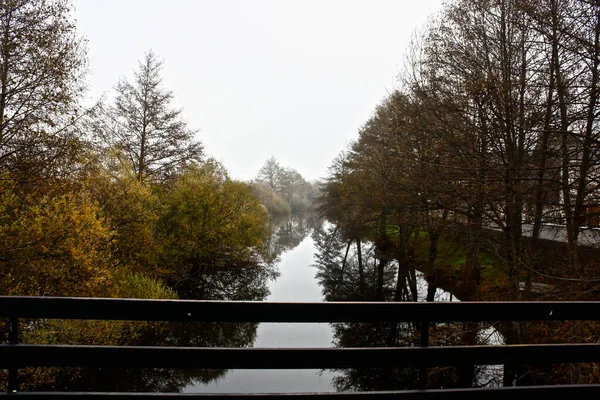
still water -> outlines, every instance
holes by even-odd
[[[388,301],[426,301],[428,283],[423,273],[413,269],[405,272],[397,261],[390,261],[381,268],[371,243],[363,243],[362,264],[358,262],[357,252],[335,228],[315,221],[308,222],[301,219],[290,219],[274,229],[270,250],[279,274],[275,280],[272,273],[259,273],[243,269],[207,277],[206,283],[220,290],[209,293],[211,299],[285,302],[374,301],[379,298]],[[263,393],[363,391],[418,389],[418,368],[364,368],[358,367],[338,370],[199,370],[86,368],[75,371],[60,371],[48,382],[40,381],[40,375],[22,376],[28,390],[130,391],[202,393]],[[341,323],[329,324],[265,323],[261,324],[239,323],[224,324],[210,323],[166,323],[148,326],[140,337],[141,345],[258,348],[395,347],[414,346],[419,344],[419,328],[416,323]],[[428,385],[432,388],[467,386],[497,386],[511,384],[517,371],[508,370],[507,375],[503,365],[432,368],[428,374]],[[430,345],[503,345],[507,325],[482,323],[440,323],[431,326]],[[460,301],[446,291],[436,287],[434,302]],[[384,273],[384,287],[378,287],[377,273]]]
[[[386,301],[426,301],[428,284],[423,273],[413,269],[403,273],[397,261],[390,261],[381,269],[372,244],[362,243],[362,265],[358,262],[356,242],[349,245],[336,228],[318,221],[294,218],[274,226],[266,260],[274,260],[278,275],[270,272],[273,264],[267,263],[260,269],[235,269],[204,276],[201,285],[207,298],[219,300],[242,300],[284,302],[371,301],[382,298]],[[263,393],[363,391],[418,389],[418,368],[366,368],[358,367],[335,370],[202,370],[92,368],[56,370],[46,383],[35,370],[22,375],[24,390],[125,391],[204,393]],[[394,347],[414,346],[419,344],[419,328],[416,323],[265,323],[261,324],[245,323],[158,323],[139,330],[139,345],[210,347],[259,348]],[[504,366],[472,366],[468,368],[439,368],[429,370],[428,381],[430,387],[481,386],[496,386],[503,382]],[[494,327],[481,324],[437,324],[431,327],[431,345],[466,344],[503,344],[504,340]],[[434,301],[459,301],[448,292],[436,287]],[[384,288],[377,287],[377,271],[384,274]]]
[[[382,390],[406,386],[406,380],[414,382],[410,375],[399,377],[397,372],[376,371],[344,370],[340,371],[322,370],[239,370],[230,370],[206,383],[196,381],[183,389],[184,393],[237,393],[330,392],[342,390]],[[285,235],[279,237],[279,242],[285,245],[277,267],[281,275],[269,284],[270,295],[264,300],[278,302],[320,302],[326,300],[323,295],[323,269],[319,281],[318,270],[314,265],[319,252],[323,252],[310,234],[312,232],[301,222],[290,222]],[[259,348],[313,347],[356,346],[380,346],[385,333],[377,331],[364,331],[365,324],[352,325],[320,323],[262,323],[258,327],[252,347]],[[478,366],[478,376],[493,381],[501,380],[502,368],[497,366],[482,367]],[[426,301],[427,282],[422,272],[416,271],[415,276],[416,298],[420,301]],[[479,329],[479,337],[488,336],[479,343],[492,344],[501,344],[502,340],[494,328]],[[437,288],[434,301],[459,301],[448,292]],[[364,379],[372,381],[374,376],[375,381],[382,380],[371,387],[372,383],[364,384]],[[368,250],[365,255],[365,259],[370,259]]]
[[[226,374],[206,384],[196,384],[185,388],[184,392],[189,393],[210,392],[214,393],[263,392],[326,392],[335,391],[331,384],[335,372],[316,370],[228,370]],[[306,236],[299,245],[283,254],[279,263],[280,276],[270,284],[270,294],[265,301],[284,302],[322,302],[321,288],[315,278],[315,268],[311,267],[315,250],[314,243],[310,236]],[[330,325],[326,323],[263,323],[258,326],[257,336],[252,347],[332,347],[333,334]]]

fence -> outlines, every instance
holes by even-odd
[[[488,399],[529,398],[533,396],[599,396],[600,384],[586,385],[542,386],[341,393],[255,394],[201,394],[137,393],[18,392],[18,370],[27,367],[90,367],[230,369],[296,369],[374,367],[420,367],[420,380],[423,388],[429,367],[460,365],[486,365],[538,363],[600,363],[600,343],[458,346],[428,347],[430,324],[434,322],[489,321],[600,320],[600,302],[513,302],[393,303],[361,302],[294,303],[205,301],[31,297],[0,297],[0,318],[7,319],[9,327],[9,344],[0,344],[0,369],[9,370],[8,393],[0,393],[0,397],[48,399],[79,397],[95,398],[130,396],[137,398],[223,398],[228,400],[257,399],[316,400],[333,400],[392,399],[472,399],[484,397]],[[420,324],[420,347],[279,349],[275,348],[204,348],[180,347],[47,345],[19,344],[19,319],[63,319],[215,322],[266,322],[289,323],[342,322],[415,322]]]

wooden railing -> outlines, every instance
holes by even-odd
[[[421,384],[424,388],[428,367],[468,365],[579,363],[600,363],[600,343],[458,346],[428,347],[431,322],[487,321],[600,320],[600,302],[519,302],[389,303],[364,302],[294,303],[157,300],[32,297],[0,297],[0,317],[9,321],[9,344],[0,344],[0,369],[9,370],[8,393],[0,393],[0,397],[43,398],[130,396],[137,398],[174,398],[178,396],[198,398],[225,397],[229,400],[268,398],[316,400],[322,398],[348,397],[356,400],[365,398],[382,400],[390,398],[413,399],[476,399],[509,399],[548,396],[599,396],[600,384],[581,385],[451,389],[377,392],[272,394],[215,394],[123,393],[19,392],[18,369],[29,367],[121,367],[126,368],[263,369],[361,368],[410,367],[420,368]],[[408,321],[420,323],[420,347],[352,348],[222,348],[50,345],[19,344],[19,319],[63,319],[222,322],[277,322],[281,323],[338,322],[377,322]]]

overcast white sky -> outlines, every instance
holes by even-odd
[[[429,15],[437,11],[442,0],[304,0],[296,1],[276,0],[266,1],[218,0],[74,0],[80,33],[88,38],[91,96],[97,99],[102,93],[110,92],[120,77],[129,77],[146,50],[151,49],[165,60],[163,74],[165,87],[174,91],[176,107],[183,107],[185,119],[192,128],[200,130],[198,137],[204,144],[207,154],[223,162],[235,179],[252,179],[267,158],[274,155],[282,165],[296,168],[307,180],[323,177],[331,161],[357,133],[378,102],[393,88],[408,43],[415,29],[423,27]]]

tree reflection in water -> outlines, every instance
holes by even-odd
[[[282,254],[296,248],[310,233],[321,225],[321,221],[315,214],[305,214],[300,216],[295,215],[271,222],[271,226],[272,234],[269,241],[269,260],[273,262],[277,260]]]
[[[23,389],[30,390],[104,391],[178,392],[191,385],[205,384],[226,375],[227,370],[138,369],[105,368],[49,368],[44,370],[40,369],[30,369],[22,372]],[[315,217],[308,218],[293,216],[290,218],[272,223],[272,232],[264,262],[242,266],[238,265],[212,272],[206,270],[196,282],[191,282],[186,288],[186,297],[195,299],[261,301],[269,295],[269,285],[278,275],[275,265],[281,254],[294,248],[302,241],[319,222]],[[237,348],[251,347],[256,339],[258,323],[169,323],[145,323],[141,329],[139,323],[130,323],[136,326],[134,338],[124,339],[124,344],[131,345],[164,346],[224,347]],[[47,384],[33,377],[52,375]]]
[[[316,248],[315,263],[318,279],[327,301],[451,301],[450,294],[436,287],[409,263],[401,264],[398,260],[383,253],[370,243],[362,243],[361,261],[355,243],[345,238],[335,226],[326,224],[312,233]],[[404,322],[392,323],[383,322],[379,323],[332,323],[335,347],[405,347],[418,346],[420,330],[416,323]],[[415,368],[355,368],[335,370],[337,374],[332,383],[337,391],[365,391],[419,389],[419,370]],[[440,388],[482,386],[496,386],[502,384],[502,368],[483,366],[461,366],[455,367],[432,368],[428,370],[427,387]],[[490,334],[496,330],[490,327],[486,331],[480,323],[457,324],[432,324],[430,332],[430,345],[458,345],[491,344]],[[362,273],[359,265],[362,260]]]

